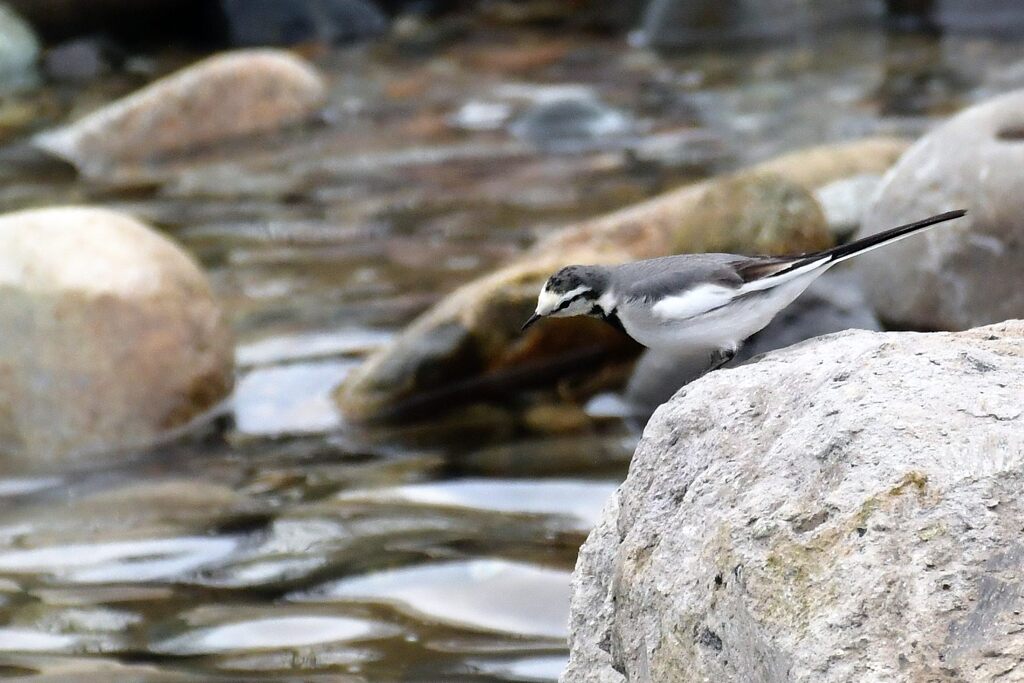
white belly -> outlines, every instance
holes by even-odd
[[[678,353],[687,353],[702,349],[716,350],[723,349],[735,350],[749,337],[766,326],[784,308],[797,298],[821,272],[814,272],[757,295],[735,301],[708,313],[679,320],[666,319],[656,316],[649,307],[622,306],[617,310],[620,320],[629,335],[648,348]]]

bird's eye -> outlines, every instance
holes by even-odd
[[[552,312],[559,312],[566,309],[569,305],[579,297],[573,297],[575,298],[568,299],[560,303]]]

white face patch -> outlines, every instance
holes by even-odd
[[[549,291],[545,286],[540,293],[536,310],[537,316],[547,316],[551,315],[556,317],[572,315],[578,315],[581,311],[576,309],[580,308],[579,303],[572,304],[561,310],[557,310],[566,302],[572,300],[585,292],[590,291],[590,287],[582,286],[561,294]]]

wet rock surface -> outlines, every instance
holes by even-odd
[[[847,681],[874,675],[896,679],[941,676],[994,679],[1020,666],[1024,650],[1019,624],[1019,499],[1015,494],[1024,473],[1024,426],[1017,378],[1024,369],[1024,323],[1013,321],[956,334],[846,332],[775,352],[742,367],[713,373],[687,387],[655,414],[634,456],[630,473],[581,552],[574,579],[571,663],[562,681],[686,680]]]
[[[644,42],[661,47],[686,48],[717,46],[726,46],[763,41],[778,41],[800,37],[809,37],[814,32],[846,24],[876,20],[883,15],[882,3],[869,0],[829,0],[814,2],[803,0],[744,0],[733,3],[720,3],[713,0],[654,0],[648,4],[642,19],[642,31]]]
[[[1024,28],[1024,9],[1019,4],[1002,0],[937,0],[931,9],[930,19],[940,28],[947,31],[989,35],[998,34],[1013,36]]]
[[[540,147],[551,150],[569,149],[597,142],[608,137],[623,136],[633,132],[634,125],[627,116],[590,97],[565,97],[539,102],[526,112],[512,125],[511,130],[514,135]]]
[[[220,0],[230,41],[238,47],[269,46],[286,46],[309,42],[321,42],[329,44],[341,44],[375,37],[387,30],[387,18],[372,0]]]
[[[855,264],[864,278],[867,293],[881,318],[890,324],[916,329],[961,329],[1024,316],[1024,275],[1019,267],[1024,255],[1024,199],[1018,191],[1024,160],[1024,146],[1019,142],[1024,130],[1024,91],[1016,91],[966,110],[915,143],[888,174],[873,204],[869,207],[860,235],[868,235],[883,229],[956,208],[968,209],[967,217],[861,258]]]
[[[100,209],[70,207],[0,215],[0,325],[5,330],[0,345],[0,451],[8,463],[50,467],[76,455],[146,444],[208,410],[228,393],[232,384],[231,340],[221,311],[196,263],[173,243],[128,216]]]
[[[46,52],[43,64],[45,73],[48,78],[59,82],[86,83],[109,72],[118,60],[116,45],[97,37],[86,37],[73,40],[54,46]]]
[[[162,157],[249,135],[272,132],[308,119],[324,105],[325,83],[311,65],[287,53],[268,50],[250,50],[217,55],[151,84],[139,92],[90,114],[66,127],[35,136],[34,144],[49,153],[73,163],[86,175],[110,174],[120,166],[130,166],[158,160]]]

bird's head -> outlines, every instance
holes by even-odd
[[[608,271],[606,267],[573,265],[563,268],[550,277],[545,283],[539,295],[536,310],[523,326],[524,330],[543,317],[565,317],[583,315],[601,316],[602,312],[598,301],[607,288],[608,278]]]

